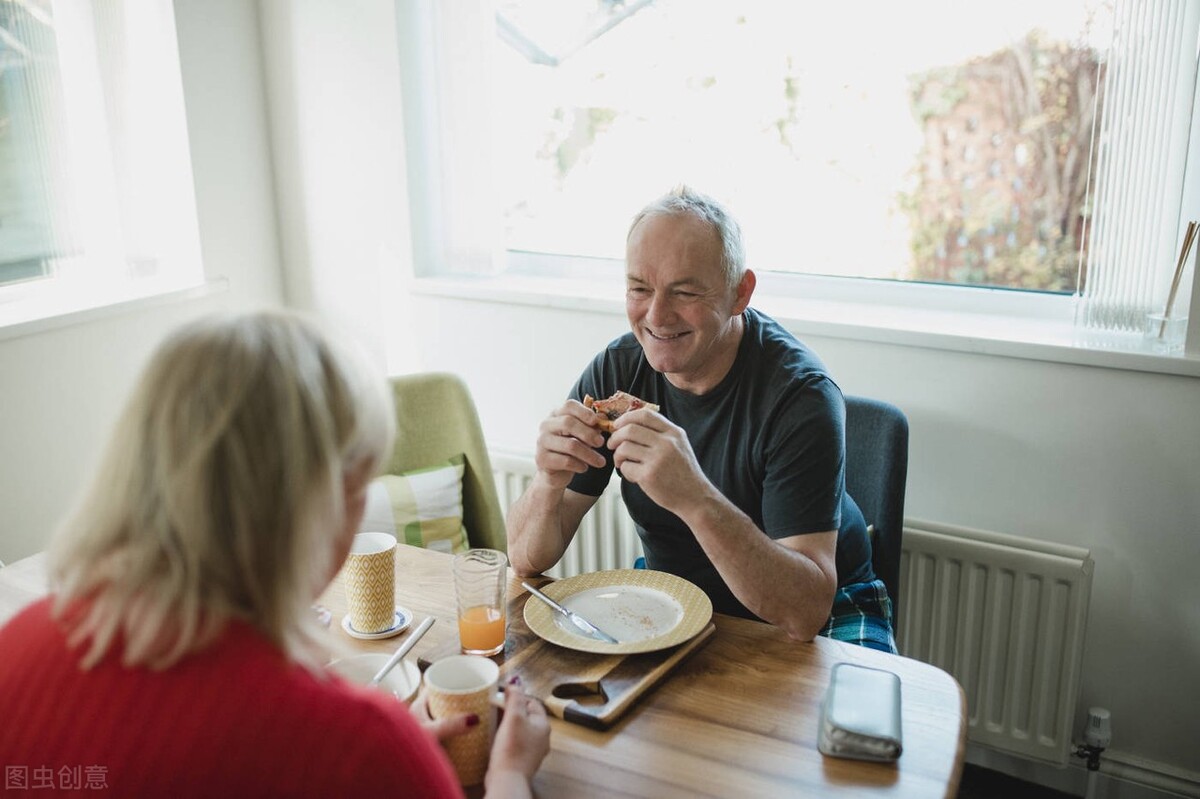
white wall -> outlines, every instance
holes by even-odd
[[[398,53],[391,3],[378,0],[261,0],[262,41],[269,92],[269,107],[288,304],[315,311],[338,322],[374,350],[381,363],[404,363],[412,360],[411,308],[401,283],[411,275],[407,253],[411,250],[405,181]]]
[[[85,315],[72,323],[28,335],[0,337],[0,509],[0,560],[11,561],[43,549],[63,510],[89,477],[112,423],[144,360],[164,333],[186,319],[214,308],[281,303],[282,293],[255,4],[238,0],[178,0],[176,12],[205,274],[211,280],[225,278],[224,287],[192,298],[134,304],[131,308]]]

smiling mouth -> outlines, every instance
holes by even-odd
[[[682,332],[669,335],[662,335],[658,334],[646,327],[646,333],[654,340],[659,341],[668,342],[677,340],[687,335],[689,331]]]

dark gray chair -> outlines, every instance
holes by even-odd
[[[846,489],[860,508],[868,525],[873,525],[873,568],[876,575],[885,584],[892,602],[894,619],[898,617],[900,566],[908,456],[908,422],[904,413],[896,406],[886,402],[859,396],[845,395],[846,415]]]

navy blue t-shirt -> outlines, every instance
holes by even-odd
[[[839,586],[873,579],[870,545],[863,516],[845,490],[844,400],[819,358],[777,322],[752,308],[744,311],[745,330],[735,362],[722,382],[701,397],[677,389],[650,365],[632,332],[619,337],[598,354],[573,388],[571,396],[581,402],[585,393],[603,399],[620,389],[660,406],[660,413],[684,430],[705,476],[772,539],[838,529],[837,564]],[[653,503],[638,486],[622,479],[622,495],[644,546],[648,567],[685,577],[708,593],[717,612],[756,618],[731,592],[691,532],[676,515]],[[613,467],[611,451],[601,446],[607,465],[573,477],[570,489],[596,497],[607,487]]]

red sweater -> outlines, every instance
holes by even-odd
[[[50,616],[48,598],[29,606],[0,630],[0,778],[6,796],[84,795],[183,797],[462,797],[450,764],[438,745],[402,704],[391,697],[334,679],[322,681],[286,659],[276,647],[246,623],[232,623],[215,644],[163,671],[123,667],[112,653],[89,671],[79,670],[80,651],[68,651],[63,632]]]

